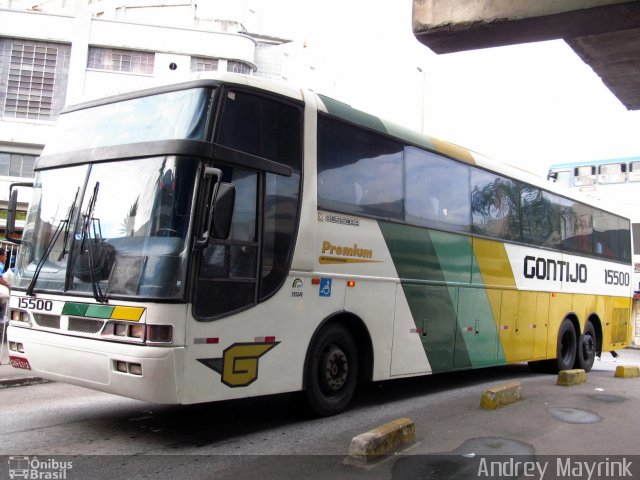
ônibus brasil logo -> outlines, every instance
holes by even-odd
[[[12,479],[55,480],[63,480],[67,479],[67,472],[73,468],[72,461],[61,461],[56,459],[50,458],[43,460],[37,457],[21,456],[10,456],[8,460],[9,472],[9,478]]]

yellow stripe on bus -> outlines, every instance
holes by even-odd
[[[113,311],[111,315],[111,319],[125,320],[134,321],[138,321],[140,320],[145,309],[141,307],[136,307],[116,306]]]
[[[445,141],[432,138],[432,142],[437,151],[444,154],[456,159],[460,160],[468,164],[475,165],[476,163],[470,151],[464,148],[454,144]]]
[[[479,267],[483,282],[485,288],[499,287],[516,289],[516,283],[505,247],[503,243],[495,240],[487,240],[479,238],[473,238],[473,245],[474,254]]]

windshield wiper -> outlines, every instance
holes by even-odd
[[[100,283],[96,270],[96,260],[100,261],[100,259],[94,257],[94,247],[91,236],[93,230],[93,238],[101,242],[102,238],[100,224],[98,219],[93,218],[93,215],[99,191],[100,182],[96,182],[93,193],[88,203],[86,212],[82,214],[83,220],[80,242],[80,256],[84,255],[86,242],[87,259],[89,274],[92,286],[93,295],[96,301],[100,303],[105,303],[109,300],[106,292],[103,292]],[[98,249],[97,255],[103,256],[104,253],[99,242],[95,245]],[[80,259],[75,260],[77,263]]]
[[[66,252],[66,247],[70,226],[78,195],[80,189],[77,189],[76,194],[72,203],[69,207],[67,215],[64,219],[59,222],[50,240],[47,244],[43,255],[39,260],[30,283],[26,291],[27,296],[32,296],[38,278],[45,263],[48,258],[62,231],[64,225],[65,235],[63,239],[62,251],[58,260],[59,261],[63,259]]]
[[[74,199],[69,209],[68,214],[66,218],[66,224],[64,232],[63,242],[62,246],[62,250],[58,259],[58,261],[62,261],[68,252],[67,247],[70,229],[71,221],[75,208],[76,203],[79,193],[80,188],[78,187],[75,194]]]

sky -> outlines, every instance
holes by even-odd
[[[640,156],[640,111],[629,112],[606,87],[595,73],[561,40],[437,55],[416,40],[411,29],[411,0],[248,0],[261,5],[260,26],[263,32],[291,38],[305,43],[304,53],[313,73],[311,88],[397,123],[458,144],[493,158],[545,176],[549,166],[554,163],[624,157]]]

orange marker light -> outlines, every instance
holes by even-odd
[[[354,280],[347,280],[347,287],[355,287],[356,283]]]

